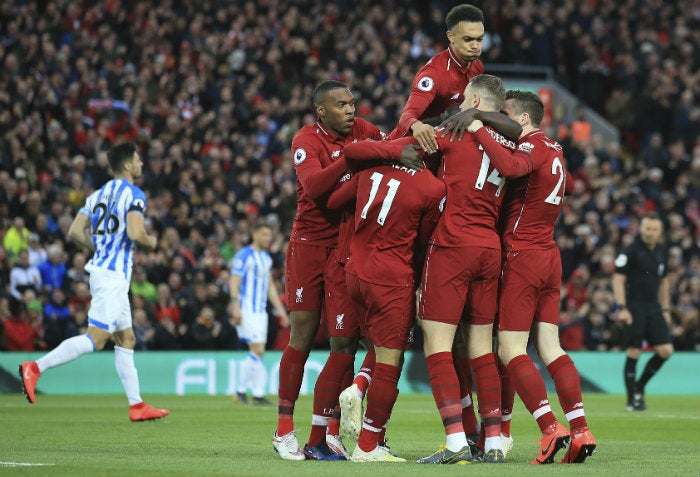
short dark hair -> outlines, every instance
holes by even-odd
[[[131,142],[126,142],[113,146],[108,153],[108,158],[109,164],[114,174],[118,173],[122,171],[125,163],[131,160],[137,149],[135,144]]]
[[[252,233],[254,233],[263,228],[268,228],[266,229],[272,230],[272,229],[271,225],[264,221],[258,221],[253,225],[252,229]]]
[[[538,127],[542,121],[544,114],[544,105],[540,98],[535,94],[531,92],[518,90],[510,90],[506,92],[506,100],[512,99],[514,108],[517,114],[528,113],[531,122],[533,126]]]
[[[462,4],[451,9],[447,15],[445,20],[448,31],[456,27],[459,23],[463,21],[471,23],[484,23],[484,16],[482,10],[475,6],[468,4]]]
[[[349,89],[347,84],[334,80],[326,80],[319,84],[315,87],[312,94],[314,105],[318,106],[323,100],[327,92],[328,92],[334,89]]]

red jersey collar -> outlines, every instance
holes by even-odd
[[[468,69],[468,66],[463,65],[462,62],[454,52],[450,45],[447,50],[451,60],[454,61],[457,66],[461,69]],[[449,59],[448,61],[448,70],[449,68]]]
[[[334,142],[338,140],[345,140],[345,137],[335,135],[334,133],[330,132],[330,130],[319,120],[317,120],[315,124],[315,125],[324,135],[328,137],[331,142]]]

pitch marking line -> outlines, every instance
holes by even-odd
[[[53,466],[56,464],[52,463],[40,463],[18,462],[1,462],[0,460],[0,467],[19,467],[42,466]]]

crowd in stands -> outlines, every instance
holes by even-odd
[[[140,350],[239,349],[228,306],[229,264],[234,253],[248,242],[251,223],[265,218],[275,230],[271,252],[279,290],[283,289],[284,253],[296,206],[296,185],[290,150],[291,138],[302,125],[312,123],[311,90],[320,81],[333,78],[347,83],[356,96],[357,113],[389,132],[394,127],[408,95],[413,74],[433,55],[446,47],[444,15],[456,2],[261,0],[242,2],[175,0],[164,2],[30,0],[2,2],[0,12],[0,350],[45,350],[85,330],[90,297],[85,271],[86,252],[67,240],[67,229],[87,195],[110,178],[106,155],[109,146],[125,139],[139,144],[146,174],[140,184],[148,196],[147,225],[161,237],[156,252],[137,252],[132,288],[134,329]],[[561,119],[548,134],[561,140],[576,190],[567,198],[556,235],[563,257],[562,342],[567,349],[620,350],[620,329],[610,314],[615,255],[635,236],[641,216],[653,210],[662,213],[669,247],[675,346],[681,350],[700,350],[700,48],[700,2],[635,0],[512,0],[500,2],[474,1],[487,15],[483,58],[488,72],[490,63],[531,64],[551,67],[559,80],[591,108],[606,118],[621,131],[621,143],[604,143],[594,134],[574,134],[586,123],[585,114]],[[270,347],[284,347],[285,330],[271,326]]]

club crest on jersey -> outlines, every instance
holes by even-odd
[[[419,90],[427,92],[432,90],[434,86],[434,80],[430,77],[425,77],[421,78],[418,82],[417,86]]]
[[[301,288],[296,289],[295,296],[296,294],[296,303],[303,303],[303,292],[304,288],[303,287],[299,287]]]
[[[526,142],[522,143],[518,146],[518,151],[523,151],[529,154],[535,147],[532,143]]]
[[[294,163],[295,165],[299,165],[305,161],[306,157],[306,152],[303,148],[299,148],[295,151],[294,156]]]
[[[336,330],[342,330],[344,326],[343,322],[344,318],[344,314],[338,314],[336,317]]]

